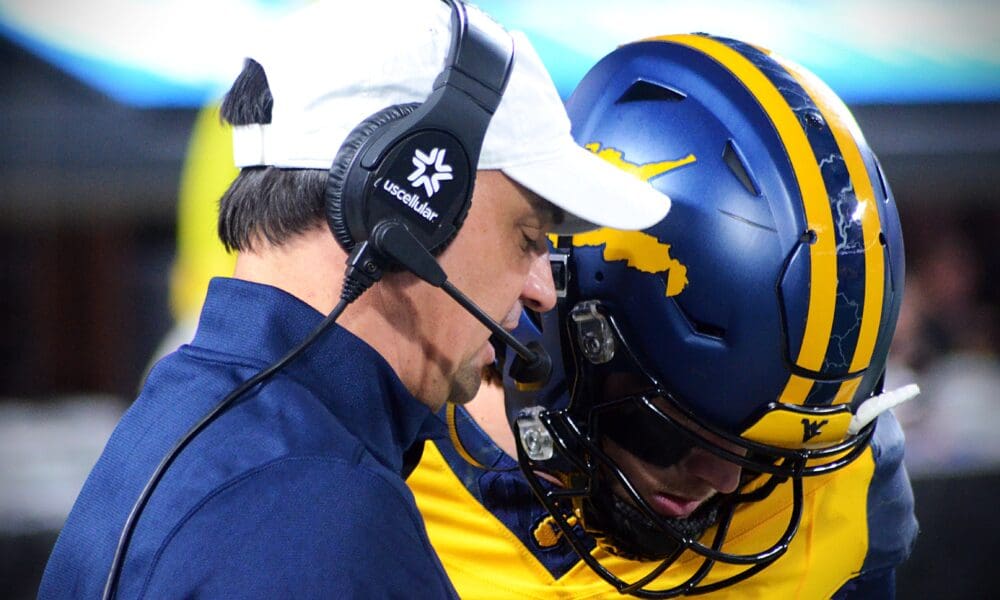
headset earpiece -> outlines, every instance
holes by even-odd
[[[441,86],[422,104],[405,114],[396,107],[381,111],[360,126],[361,135],[350,140],[359,147],[352,152],[350,147],[338,153],[330,172],[333,178],[327,187],[340,194],[327,195],[328,214],[340,214],[331,225],[335,234],[347,250],[371,238],[377,226],[384,222],[394,222],[404,226],[423,247],[432,253],[439,253],[456,234],[469,209],[475,175],[475,165],[489,116],[477,119],[475,111],[468,109],[461,92],[448,86]],[[389,267],[385,254],[376,257],[384,268]]]
[[[345,215],[344,186],[348,171],[359,150],[379,128],[407,116],[419,107],[419,102],[391,106],[372,115],[355,127],[345,140],[334,159],[329,173],[326,191],[325,211],[328,224],[333,234],[343,249],[350,254],[359,238],[363,239],[368,236],[360,232],[351,233]]]

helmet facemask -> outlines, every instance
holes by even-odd
[[[530,483],[569,541],[590,567],[620,591],[646,597],[667,597],[722,588],[758,572],[783,554],[797,528],[802,509],[801,476],[792,477],[793,508],[783,534],[772,543],[751,554],[739,555],[721,551],[734,513],[741,504],[762,500],[789,477],[784,473],[803,470],[791,466],[789,458],[754,456],[697,423],[640,363],[607,308],[596,302],[583,302],[571,310],[561,334],[564,349],[568,346],[577,373],[568,408],[550,411],[537,407],[522,413],[514,428],[522,443],[518,445],[519,461]],[[685,517],[672,517],[657,511],[633,480],[635,473],[614,458],[632,454],[631,465],[643,463],[653,469],[671,469],[697,448],[743,468],[737,489],[731,493],[714,493]],[[625,582],[588,552],[584,531],[610,554],[650,563],[648,574],[633,582]],[[703,565],[683,584],[659,590],[648,585],[687,551],[699,555]],[[747,566],[736,574],[706,585],[699,585],[716,562]],[[549,452],[529,456],[523,433],[531,431],[535,440],[540,430],[547,434]],[[557,488],[542,483],[542,477],[564,483]],[[764,473],[762,465],[777,473]]]

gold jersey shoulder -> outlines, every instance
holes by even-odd
[[[472,495],[455,474],[436,445],[428,444],[420,464],[408,480],[424,519],[431,540],[460,597],[474,599],[538,598],[553,599],[624,598],[580,560],[558,579],[543,565],[540,550],[528,547]],[[787,552],[777,562],[751,578],[723,590],[701,597],[720,598],[828,598],[860,571],[867,552],[868,533],[865,510],[868,486],[875,469],[870,449],[849,467],[827,475],[804,480],[804,512],[799,529]],[[786,483],[763,501],[739,509],[724,549],[736,553],[749,553],[770,545],[783,533],[791,508],[791,488]],[[652,564],[624,560],[595,549],[592,553],[619,576],[633,581],[650,570]],[[649,588],[671,587],[683,582],[701,564],[694,556],[684,555]],[[715,567],[704,583],[710,583],[735,573],[724,565]]]

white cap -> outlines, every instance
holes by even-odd
[[[274,100],[271,124],[234,127],[234,156],[237,167],[270,165],[283,168],[328,169],[347,135],[365,118],[391,105],[424,101],[431,93],[433,81],[443,69],[450,44],[451,8],[440,0],[368,0],[356,4],[332,1],[317,1],[281,20],[251,57],[262,65]],[[568,213],[564,222],[553,228],[556,233],[574,233],[602,226],[624,229],[643,229],[661,221],[670,207],[670,199],[647,183],[576,145],[570,133],[570,123],[553,82],[527,37],[514,31],[514,63],[509,83],[487,130],[478,165],[479,170],[497,169]]]

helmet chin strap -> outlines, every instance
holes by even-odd
[[[848,434],[855,435],[884,412],[917,396],[920,392],[919,386],[915,384],[909,384],[894,390],[871,397],[860,404],[848,427]]]

